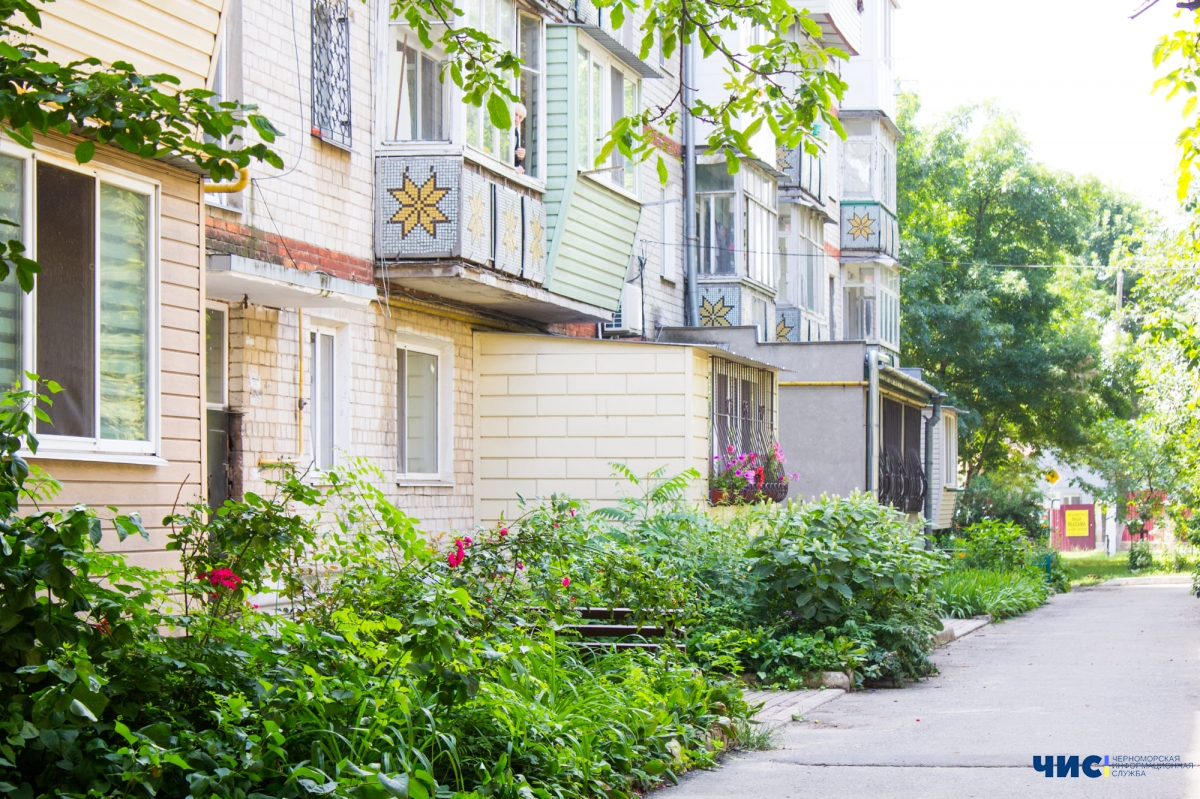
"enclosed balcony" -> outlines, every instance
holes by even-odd
[[[840,249],[843,256],[884,256],[893,259],[898,258],[898,223],[895,214],[877,201],[843,200],[841,206]]]
[[[609,320],[608,310],[546,289],[549,243],[546,206],[536,193],[516,191],[464,159],[460,151],[448,146],[444,153],[419,155],[387,154],[376,157],[376,219],[375,244],[378,277],[395,286],[412,289],[505,314],[547,323]]]

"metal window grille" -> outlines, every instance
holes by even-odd
[[[776,411],[773,373],[768,370],[757,369],[721,359],[712,359],[710,464],[717,463],[713,459],[725,456],[731,446],[738,455],[754,453],[759,463],[767,463],[776,441]],[[766,480],[779,479],[780,475],[766,475]]]
[[[922,418],[919,409],[885,398],[883,402],[883,417],[882,444],[879,461],[879,502],[906,512],[919,512],[923,509],[924,498],[928,487],[920,452],[922,424]]]
[[[312,0],[312,134],[335,145],[348,148],[352,145],[350,76],[350,48],[348,0]]]

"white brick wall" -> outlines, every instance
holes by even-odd
[[[479,421],[476,436],[476,517],[481,521],[494,521],[502,513],[509,519],[519,513],[516,493],[532,498],[558,492],[594,502],[611,503],[626,489],[613,476],[611,462],[624,463],[640,476],[665,465],[670,475],[692,466],[707,478],[709,355],[703,351],[681,346],[478,332],[475,336],[475,406]],[[693,486],[693,499],[700,500],[706,487],[702,479]]]

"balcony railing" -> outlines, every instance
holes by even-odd
[[[461,155],[383,155],[376,157],[376,255],[380,260],[400,262],[459,259],[541,285],[546,278],[547,220],[544,202],[501,185],[466,167]]]
[[[896,447],[886,447],[880,452],[879,469],[879,489],[878,498],[880,503],[892,506],[904,512],[913,513],[922,511],[928,484],[919,455],[916,451],[911,450],[904,454]]]
[[[871,201],[843,200],[841,207],[841,251],[846,254],[883,255],[893,258],[898,257],[898,223],[895,215],[880,203]]]
[[[807,193],[818,202],[825,203],[822,195],[825,163],[824,153],[813,155],[805,151],[803,147],[789,148],[779,147],[776,154],[776,168],[785,175],[780,178],[778,183],[780,190],[799,189]]]

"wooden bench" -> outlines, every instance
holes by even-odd
[[[565,625],[563,629],[573,632],[582,639],[577,645],[590,648],[638,649],[648,651],[658,651],[664,645],[659,643],[620,640],[635,637],[653,639],[682,638],[685,633],[684,628],[678,623],[683,614],[683,610],[655,610],[639,612],[629,608],[583,608],[578,611],[585,623]],[[651,622],[635,622],[639,615]],[[675,648],[682,650],[684,645],[676,641]]]

